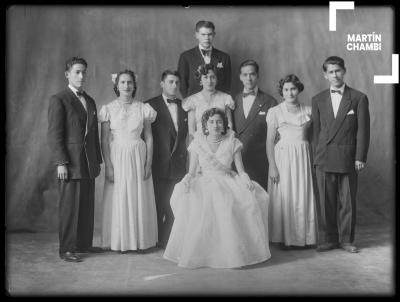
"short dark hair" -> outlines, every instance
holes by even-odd
[[[132,97],[134,97],[136,93],[137,88],[136,77],[135,73],[131,70],[127,69],[124,70],[119,72],[118,73],[116,77],[115,82],[113,87],[114,91],[119,98],[120,94],[120,93],[118,89],[118,85],[119,79],[122,74],[126,74],[130,75],[133,81],[134,89],[132,93]]]
[[[65,64],[65,71],[69,71],[73,66],[73,65],[77,64],[81,64],[85,66],[86,69],[88,65],[86,61],[86,60],[80,57],[72,57],[67,60]]]
[[[195,28],[196,32],[198,32],[200,28],[204,27],[205,28],[211,28],[215,33],[215,25],[210,21],[206,21],[202,20],[197,22]]]
[[[228,123],[228,119],[224,111],[220,109],[216,108],[210,108],[203,113],[201,121],[202,125],[202,130],[204,135],[208,135],[207,124],[207,120],[208,122],[209,118],[217,114],[218,115],[222,118],[224,130],[223,131],[221,134],[224,135],[226,134],[228,129],[229,129]]]
[[[329,56],[324,62],[322,66],[324,72],[328,71],[327,70],[327,67],[329,64],[334,65],[339,65],[342,69],[346,70],[345,66],[345,62],[344,61],[341,57],[335,56]]]
[[[209,70],[212,70],[217,77],[217,69],[215,65],[211,63],[207,64],[203,64],[199,66],[195,72],[195,79],[199,81],[200,81],[202,75],[207,75]]]
[[[168,69],[164,71],[161,76],[161,81],[164,81],[165,79],[168,75],[172,75],[178,77],[180,80],[180,73],[179,75],[178,71],[173,71],[169,69]]]
[[[296,75],[292,74],[288,74],[290,75],[287,75],[279,81],[278,87],[278,91],[281,96],[283,96],[283,94],[282,90],[285,83],[292,83],[298,88],[299,92],[302,92],[304,90],[304,86],[303,84]]]
[[[259,67],[258,63],[254,60],[250,59],[248,59],[244,61],[240,64],[239,71],[239,73],[241,73],[241,69],[246,66],[253,66],[255,69],[258,76],[259,72]]]

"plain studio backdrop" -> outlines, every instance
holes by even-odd
[[[394,13],[392,8],[356,6],[355,10],[340,10],[337,15],[337,31],[329,31],[329,10],[327,6],[194,7],[94,6],[13,6],[8,8],[6,28],[7,40],[6,63],[6,128],[6,224],[8,230],[57,231],[58,211],[56,168],[51,162],[51,154],[46,141],[48,104],[50,96],[67,87],[64,71],[66,58],[79,55],[88,61],[87,79],[85,89],[96,101],[97,109],[116,98],[110,75],[126,68],[133,69],[138,76],[137,100],[145,100],[160,94],[160,74],[166,69],[176,69],[180,53],[195,46],[195,23],[200,20],[211,20],[216,26],[215,47],[230,54],[232,63],[232,95],[243,89],[237,75],[239,64],[246,59],[255,59],[260,65],[259,88],[281,100],[276,87],[280,78],[289,73],[295,73],[305,85],[305,90],[298,96],[301,102],[311,106],[311,97],[329,86],[323,75],[321,66],[326,57],[336,55],[343,57],[347,68],[345,79],[348,85],[368,95],[371,120],[371,136],[367,167],[359,176],[358,211],[358,221],[368,223],[392,220],[394,196],[394,92],[392,84],[373,84],[373,75],[390,75],[394,36]],[[382,51],[350,51],[346,50],[347,34],[370,34],[374,32],[382,36]],[[96,204],[95,227],[99,228],[102,208],[101,199],[104,180],[104,165],[102,172],[96,180]]]

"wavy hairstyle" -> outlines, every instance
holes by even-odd
[[[216,108],[210,108],[204,112],[201,119],[202,129],[204,135],[208,135],[207,122],[211,116],[218,115],[222,118],[224,130],[223,131],[221,134],[224,135],[226,134],[228,129],[229,129],[228,123],[228,119],[224,111],[220,109]]]
[[[201,80],[201,76],[206,75],[207,75],[209,70],[212,70],[217,78],[217,70],[216,66],[210,63],[208,64],[203,64],[199,66],[195,72],[195,79],[199,81]]]
[[[293,83],[298,89],[300,94],[304,89],[304,85],[303,84],[296,75],[292,74],[288,74],[290,75],[287,75],[279,81],[278,86],[278,91],[281,96],[283,96],[283,94],[282,90],[285,83]]]
[[[115,80],[114,85],[113,87],[114,91],[119,98],[120,94],[120,93],[118,89],[118,85],[119,79],[122,74],[126,74],[130,75],[133,81],[134,89],[132,93],[132,95],[133,99],[135,95],[137,90],[136,75],[132,70],[126,69],[125,70],[118,72],[118,73]]]

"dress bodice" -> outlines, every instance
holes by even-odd
[[[268,111],[266,119],[268,126],[272,126],[276,127],[280,137],[279,143],[290,143],[303,142],[307,140],[307,132],[311,123],[311,107],[306,105],[300,104],[300,110],[296,113],[290,113],[287,108],[286,104],[284,102],[272,108]]]
[[[99,113],[99,122],[110,122],[111,133],[114,140],[125,140],[127,141],[140,139],[141,134],[144,126],[144,121],[148,120],[148,121],[152,122],[155,120],[157,113],[152,109],[150,105],[138,101],[134,102],[125,109],[116,99],[108,104],[102,107]]]
[[[189,146],[188,149],[191,152],[196,152],[198,156],[199,165],[200,165],[202,173],[225,173],[226,169],[230,169],[234,158],[235,153],[242,148],[242,144],[239,140],[229,133],[225,134],[223,141],[219,145],[217,150],[214,153],[209,146],[205,135],[198,133],[195,138]]]
[[[201,129],[201,119],[204,112],[209,109],[214,107],[222,110],[225,112],[227,107],[232,110],[235,108],[233,99],[230,95],[220,91],[216,91],[216,92],[212,94],[208,97],[202,92],[197,93],[190,96],[184,100],[182,104],[182,108],[186,111],[194,110],[195,112],[196,126],[196,130]]]

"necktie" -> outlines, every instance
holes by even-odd
[[[178,99],[167,99],[167,101],[169,104],[173,103],[177,104],[178,103]]]
[[[339,90],[331,90],[331,93],[337,93],[341,95],[342,95],[342,92]]]
[[[210,56],[211,50],[209,50],[201,49],[201,51],[204,57],[205,56]]]
[[[79,89],[76,93],[76,94],[78,97],[85,96],[85,92],[83,91],[79,91]]]
[[[247,96],[251,95],[255,96],[255,91],[251,91],[247,93],[243,92],[243,98],[247,97]]]

